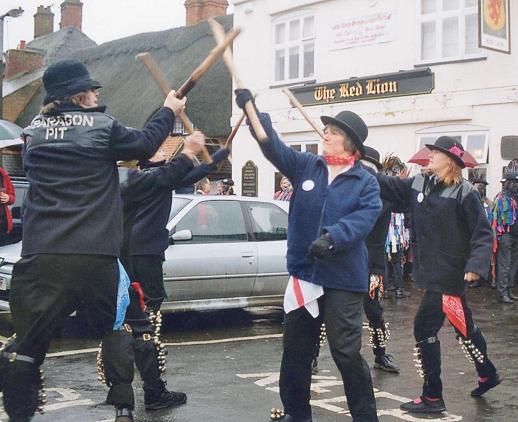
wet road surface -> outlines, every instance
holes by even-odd
[[[278,374],[282,349],[282,310],[278,308],[257,308],[259,309],[184,314],[168,316],[163,327],[163,341],[168,344],[168,368],[164,376],[170,389],[187,392],[188,404],[174,409],[151,412],[143,411],[143,393],[139,376],[135,376],[136,421],[268,421],[270,407],[282,407],[278,394]],[[418,421],[429,420],[479,422],[486,421],[518,422],[518,305],[502,305],[497,302],[494,291],[486,287],[468,291],[475,321],[481,328],[488,342],[489,355],[504,378],[504,382],[481,399],[473,399],[469,394],[477,379],[473,365],[466,359],[456,340],[451,326],[447,323],[440,333],[442,350],[444,397],[449,412],[435,417],[416,416],[400,412],[399,404],[419,395],[421,383],[413,364],[413,319],[422,292],[409,285],[411,297],[398,300],[388,297],[383,303],[392,334],[387,348],[401,368],[401,375],[393,375],[372,368],[372,373],[380,421]],[[43,415],[37,415],[33,420],[42,422],[59,421],[113,421],[113,409],[102,404],[106,396],[106,388],[98,383],[95,364],[97,341],[83,337],[73,321],[59,332],[60,337],[53,341],[49,356],[45,363],[48,403]],[[319,360],[319,373],[313,377],[312,392],[313,415],[316,422],[350,420],[339,375],[326,344]],[[0,335],[9,336],[12,330],[9,315],[0,315]],[[368,332],[365,328],[363,338],[363,355],[372,367],[373,357],[368,344]],[[5,414],[0,413],[0,420],[7,420]]]

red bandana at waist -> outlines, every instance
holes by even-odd
[[[354,156],[345,157],[333,156],[325,155],[323,156],[325,160],[328,165],[339,165],[350,166],[354,166],[355,162],[359,159],[359,155],[355,154]]]

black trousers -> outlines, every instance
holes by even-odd
[[[374,297],[372,299],[367,293],[364,297],[363,304],[364,311],[370,326],[372,328],[375,330],[380,329],[385,333],[385,323],[383,313],[383,308],[380,302],[380,293],[379,289],[376,289]],[[372,340],[373,345],[373,352],[375,356],[381,358],[385,353],[385,348],[378,344],[376,335]]]
[[[500,295],[506,295],[509,288],[514,287],[515,281],[518,274],[518,235],[506,233],[498,237],[497,264],[497,290]]]
[[[119,270],[116,258],[107,256],[42,254],[22,258],[14,267],[10,295],[10,305],[17,339],[16,352],[34,358],[38,366],[43,363],[54,328],[61,320],[79,308],[86,309],[100,331],[104,334],[103,338],[106,379],[111,386],[106,403],[118,406],[134,407],[134,397],[131,384],[133,379],[133,337],[124,331],[113,331],[116,309]],[[8,389],[16,389],[20,394],[24,394],[24,385],[4,385],[4,392]]]
[[[414,326],[414,333],[415,339],[421,349],[421,356],[424,374],[423,395],[428,397],[437,398],[442,397],[442,382],[440,376],[441,370],[440,344],[436,339],[431,342],[427,342],[427,340],[436,337],[444,322],[446,316],[443,312],[442,297],[442,293],[427,290],[423,297],[415,317]],[[475,347],[484,355],[483,364],[475,360],[476,371],[480,377],[490,377],[496,373],[496,369],[487,354],[487,346],[484,338],[479,328],[474,324],[471,310],[467,304],[466,295],[464,294],[460,296],[466,322],[467,332],[467,337],[465,337],[455,328],[457,334],[461,339],[470,340]]]
[[[280,375],[280,395],[286,412],[297,419],[311,418],[310,397],[311,373],[311,363],[320,331],[321,322],[325,322],[328,339],[332,356],[342,376],[349,409],[355,422],[365,422],[378,421],[371,377],[369,367],[361,355],[362,313],[363,294],[332,289],[324,289],[324,295],[319,299],[320,315],[314,319],[305,308],[300,308],[285,315],[283,343],[284,347]]]
[[[140,303],[140,297],[131,286],[129,290],[130,298],[130,304],[126,312],[126,318],[125,322],[130,325],[135,340],[134,345],[134,353],[135,363],[139,371],[143,384],[144,390],[148,390],[161,392],[164,388],[164,383],[161,379],[161,373],[159,369],[158,352],[154,342],[155,329],[147,315],[142,309]]]
[[[132,258],[132,266],[135,278],[135,281],[139,282],[146,297],[146,305],[151,309],[155,311],[159,310],[163,301],[167,296],[165,291],[163,278],[162,257],[157,255],[134,255]]]

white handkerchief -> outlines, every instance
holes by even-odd
[[[286,314],[303,306],[304,306],[312,316],[314,318],[318,317],[319,313],[319,308],[317,299],[324,294],[323,287],[319,285],[290,276],[284,297],[284,310]]]

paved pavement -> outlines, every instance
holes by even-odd
[[[165,375],[170,388],[188,393],[188,404],[172,410],[146,412],[142,410],[143,396],[140,380],[136,375],[135,387],[137,403],[136,421],[264,421],[268,421],[270,407],[281,407],[278,392],[278,371],[282,351],[281,332],[282,312],[278,309],[260,309],[251,311],[216,312],[173,316],[166,325],[165,341],[169,344],[168,370]],[[447,324],[441,332],[444,392],[448,413],[434,419],[444,421],[464,421],[469,422],[498,421],[511,422],[518,421],[518,359],[518,305],[506,306],[499,304],[488,287],[469,292],[475,319],[488,339],[490,356],[505,379],[501,385],[481,399],[473,399],[468,394],[476,383],[476,373],[458,346],[451,327]],[[77,422],[114,420],[112,408],[102,405],[107,390],[96,381],[95,353],[87,350],[96,346],[95,341],[75,338],[76,333],[68,334],[52,343],[52,353],[45,364],[49,400],[45,414],[36,416],[34,421],[72,421]],[[400,300],[389,298],[383,302],[393,335],[387,347],[403,370],[399,376],[372,369],[372,373],[380,421],[421,421],[430,419],[403,413],[399,410],[399,404],[419,394],[421,380],[416,373],[412,360],[413,345],[412,322],[421,292],[411,287],[412,297]],[[320,372],[313,378],[312,399],[315,421],[333,421],[352,420],[348,412],[339,375],[329,354],[329,348],[325,345],[319,361]],[[5,335],[10,328],[5,317],[0,322],[0,332]],[[364,346],[363,356],[372,364],[372,352]],[[368,345],[367,330],[364,330],[364,344]],[[6,416],[0,412],[0,420],[5,421]]]

